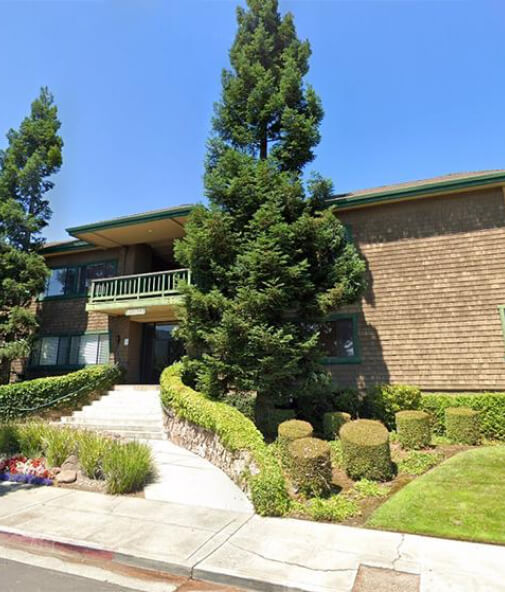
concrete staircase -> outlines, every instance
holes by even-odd
[[[61,423],[67,425],[101,432],[106,434],[117,435],[126,438],[148,440],[165,440],[166,436],[163,426],[163,416],[159,398],[159,387],[152,385],[116,385],[113,389],[99,399],[68,416],[60,418]]]

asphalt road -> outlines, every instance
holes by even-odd
[[[26,564],[8,560],[0,559],[0,592],[116,592],[132,592],[132,588],[126,588],[82,577],[31,566]]]

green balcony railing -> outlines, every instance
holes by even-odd
[[[120,276],[94,280],[91,282],[88,299],[88,304],[95,304],[109,302],[135,301],[144,299],[159,298],[180,293],[180,288],[183,283],[191,284],[191,273],[189,269],[178,269],[166,271],[125,276]]]

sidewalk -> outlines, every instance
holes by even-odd
[[[60,488],[43,487],[39,488],[2,483],[0,487],[0,541],[22,540],[27,545],[44,542],[51,545],[99,556],[115,563],[167,572],[242,588],[264,591],[345,592],[419,591],[424,592],[505,592],[505,547],[477,544],[288,519],[262,518],[257,515],[153,501],[134,497],[115,497]],[[394,574],[370,569],[363,566],[393,570]],[[386,578],[398,575],[397,586]]]

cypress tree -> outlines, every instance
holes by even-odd
[[[58,171],[62,162],[62,140],[58,133],[60,125],[52,96],[47,88],[42,88],[38,98],[32,103],[30,115],[23,120],[18,130],[11,129],[7,135],[8,147],[0,152],[0,382],[5,382],[9,379],[11,360],[28,355],[30,347],[30,340],[37,326],[36,316],[29,306],[35,296],[43,290],[48,273],[43,257],[36,252],[43,241],[40,232],[47,225],[51,212],[45,195],[54,185],[48,178]]]
[[[209,396],[221,398],[230,392],[254,391],[262,402],[281,404],[301,394],[316,394],[329,387],[329,376],[321,364],[322,353],[319,341],[319,327],[328,313],[358,299],[364,287],[364,264],[331,207],[326,207],[326,201],[332,194],[332,183],[315,175],[305,185],[302,170],[314,157],[314,149],[320,140],[319,127],[323,114],[321,103],[314,90],[303,80],[309,69],[310,44],[298,39],[291,14],[279,15],[277,0],[247,0],[247,9],[237,8],[238,29],[230,54],[231,68],[222,72],[222,97],[215,107],[212,134],[208,144],[204,182],[210,207],[198,206],[192,212],[186,227],[186,236],[175,245],[176,256],[181,264],[192,269],[193,285],[185,289],[185,316],[179,331],[187,350],[184,365],[186,378]]]

